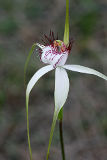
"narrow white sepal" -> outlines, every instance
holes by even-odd
[[[68,95],[69,87],[69,80],[66,70],[61,67],[57,67],[55,73],[55,90],[54,94],[55,98],[55,109],[56,111],[60,111],[60,110],[63,106],[66,101]]]
[[[86,67],[78,65],[64,65],[63,68],[73,71],[83,73],[95,75],[106,80],[107,80],[107,76],[106,76],[103,74],[93,69]]]
[[[33,76],[29,82],[27,86],[26,92],[26,96],[29,96],[30,93],[35,84],[39,79],[40,78],[45,74],[50,71],[54,69],[52,65],[48,65],[38,70]]]

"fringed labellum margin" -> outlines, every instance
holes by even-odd
[[[46,42],[44,42],[46,45],[42,45],[38,43],[37,44],[39,48],[40,46],[40,48],[39,52],[41,61],[44,63],[51,64],[55,69],[58,66],[63,66],[66,62],[69,54],[71,50],[72,44],[72,42],[71,42],[67,45],[65,45],[63,41],[59,40],[54,40],[54,35],[53,37],[53,41],[45,35],[45,39],[49,42],[48,43],[47,45]]]

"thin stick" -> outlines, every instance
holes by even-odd
[[[62,155],[62,159],[65,160],[65,153],[64,148],[63,135],[62,122],[62,120],[59,120],[59,129],[60,139],[61,149]]]

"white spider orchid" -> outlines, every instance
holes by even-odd
[[[72,46],[72,42],[69,43],[69,21],[68,6],[69,8],[68,0],[67,0],[66,7],[66,21],[65,25],[64,42],[60,40],[54,38],[53,32],[50,32],[50,36],[49,39],[46,35],[45,38],[46,38],[48,43],[47,43],[44,45],[42,45],[38,43],[33,45],[29,55],[32,55],[31,54],[35,48],[36,44],[39,48],[40,46],[40,58],[43,63],[50,64],[38,70],[33,76],[29,82],[27,86],[26,93],[26,103],[27,119],[27,123],[28,139],[30,154],[30,159],[32,159],[32,155],[30,143],[29,128],[28,114],[29,96],[32,89],[38,80],[44,75],[50,71],[55,70],[55,89],[54,93],[55,103],[55,109],[54,113],[52,126],[51,130],[49,143],[48,147],[47,158],[48,160],[49,151],[51,143],[54,130],[57,118],[58,118],[58,115],[61,109],[64,105],[66,101],[68,95],[69,87],[69,79],[66,70],[83,73],[95,75],[106,80],[107,80],[107,76],[93,69],[86,67],[78,65],[71,64],[65,64],[69,55]],[[30,57],[30,56],[29,56],[27,62],[26,61],[25,71]]]
[[[39,44],[35,44],[38,45],[41,49],[41,60],[43,63],[47,63],[50,64],[38,70],[33,76],[29,82],[27,86],[26,93],[27,108],[28,110],[29,95],[32,89],[38,80],[44,75],[50,71],[55,70],[55,90],[54,94],[55,102],[55,111],[54,115],[52,128],[51,131],[51,135],[50,139],[49,148],[50,148],[53,132],[58,115],[59,112],[64,105],[64,104],[66,101],[68,95],[69,87],[69,80],[68,75],[66,71],[67,70],[78,72],[82,73],[91,74],[95,75],[104,79],[107,80],[107,76],[93,69],[86,67],[78,65],[65,65],[67,58],[68,58],[70,45],[67,48],[63,41],[57,40],[55,41],[53,41],[53,43],[51,45],[45,46]],[[49,151],[48,149],[48,153],[49,155]]]

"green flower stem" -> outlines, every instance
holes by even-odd
[[[66,0],[66,12],[65,25],[64,38],[64,43],[67,45],[69,42],[69,0]]]
[[[62,120],[59,120],[59,127],[60,139],[61,149],[62,155],[62,159],[65,160],[65,153],[64,148],[63,135],[62,122]]]
[[[64,148],[63,135],[62,123],[63,117],[63,107],[62,107],[58,115],[59,125],[59,129],[60,141],[61,147],[62,159],[65,160],[65,153]]]

